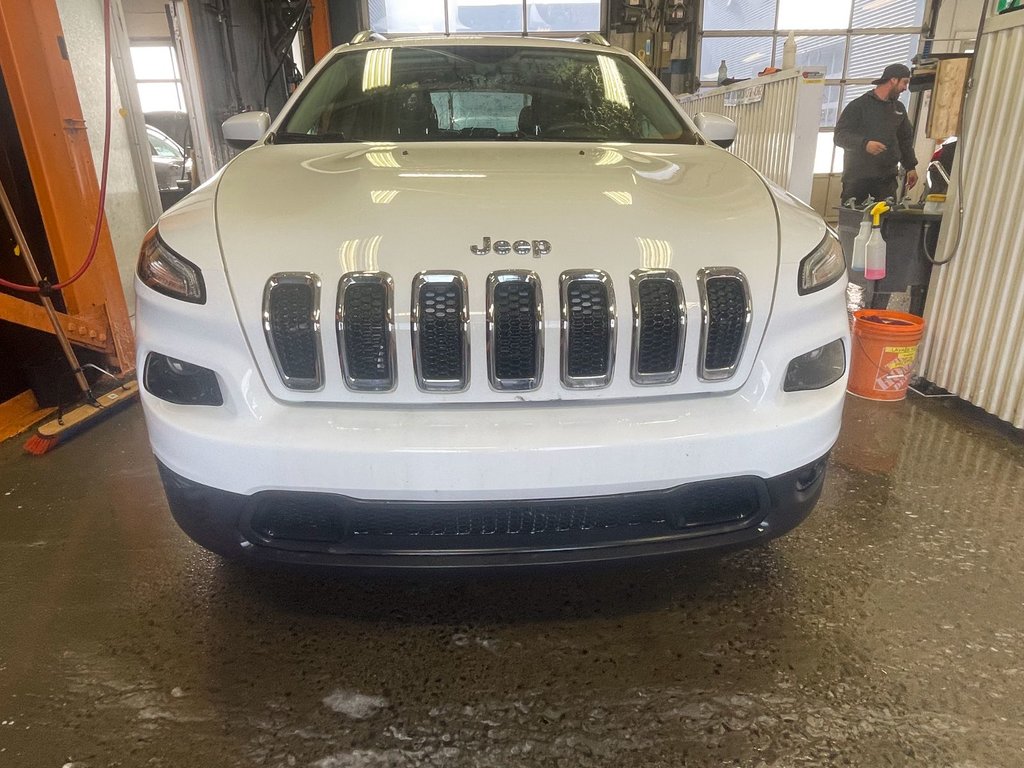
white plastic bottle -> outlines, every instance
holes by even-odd
[[[718,84],[721,85],[728,77],[728,73],[727,68],[726,61],[727,60],[723,59],[718,70]]]
[[[859,272],[863,272],[865,268],[865,259],[866,247],[872,228],[870,212],[865,210],[865,214],[859,227],[859,230],[853,244],[853,250],[851,262],[851,270]]]
[[[783,50],[782,69],[792,69],[796,67],[797,44],[795,40],[794,33],[790,31],[784,44]]]
[[[884,278],[886,274],[886,244],[880,230],[881,215],[891,209],[883,201],[873,207],[871,211],[873,219],[871,231],[865,250],[865,279],[872,280],[879,280]]]

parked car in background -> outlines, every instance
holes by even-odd
[[[191,538],[224,557],[305,564],[409,568],[497,567],[617,560],[759,544],[789,531],[807,516],[821,494],[828,454],[839,433],[850,350],[843,251],[821,217],[723,149],[737,134],[733,121],[708,114],[691,120],[638,59],[592,35],[575,42],[512,37],[422,37],[388,41],[362,35],[324,57],[273,122],[262,111],[236,115],[222,126],[227,141],[249,146],[182,206],[164,215],[145,238],[138,263],[136,336],[144,413],[171,511]]]
[[[168,136],[182,148],[188,157],[192,149],[192,133],[188,113],[183,111],[151,111],[144,113],[144,122],[148,125],[158,129]]]
[[[163,209],[166,210],[192,191],[192,159],[186,156],[183,148],[166,134],[153,126],[147,125],[146,129],[151,151],[151,157],[155,171]]]

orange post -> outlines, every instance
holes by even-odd
[[[55,281],[71,277],[89,253],[99,202],[99,188],[72,70],[64,47],[62,27],[54,0],[0,0],[0,67],[8,91],[57,273]],[[109,329],[112,362],[123,372],[134,371],[134,341],[111,240],[104,215],[99,245],[92,267],[73,285],[61,291],[70,314],[103,318]]]
[[[312,0],[311,7],[311,32],[314,60],[318,62],[333,48],[333,40],[331,30],[328,0]]]

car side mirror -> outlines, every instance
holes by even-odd
[[[271,121],[270,115],[266,112],[260,111],[245,112],[232,116],[222,123],[222,130],[225,141],[234,149],[245,149],[251,146],[265,135],[269,128]]]
[[[717,145],[727,149],[736,139],[738,128],[735,121],[725,116],[713,113],[702,112],[695,115],[695,122],[699,132],[706,138]]]

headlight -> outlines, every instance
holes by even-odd
[[[821,389],[839,380],[846,372],[845,346],[841,338],[832,342],[793,359],[788,366],[783,389],[787,392]]]
[[[165,295],[192,303],[204,304],[206,300],[205,287],[201,272],[198,267],[169,249],[160,239],[157,233],[157,228],[153,227],[147,234],[143,242],[139,258],[137,273],[141,281],[151,288]]]
[[[837,238],[830,229],[821,243],[811,254],[804,258],[800,265],[798,293],[804,295],[824,288],[832,284],[846,273],[846,265],[841,246]]]

